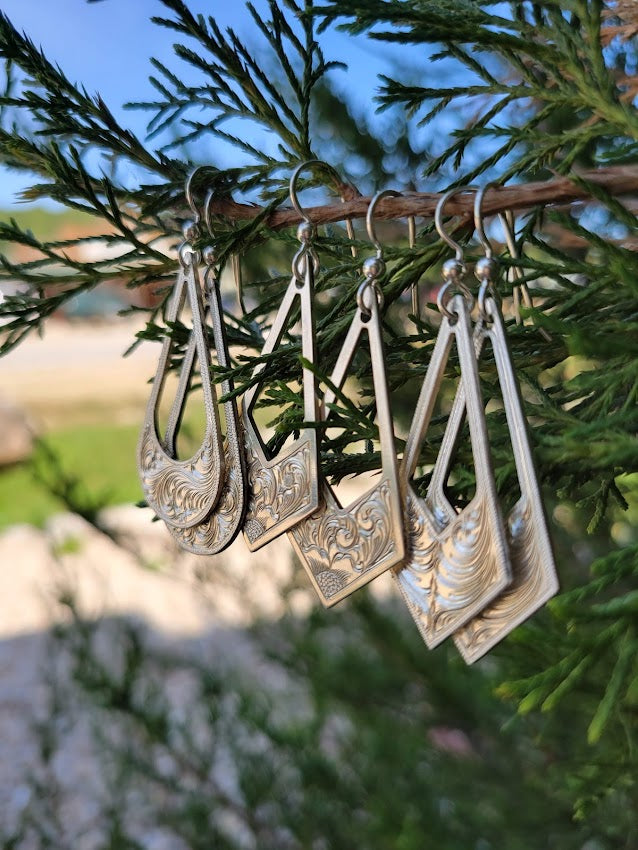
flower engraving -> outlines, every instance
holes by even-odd
[[[213,428],[207,428],[201,446],[191,458],[185,461],[178,461],[168,455],[159,443],[153,423],[147,423],[141,435],[138,453],[138,462],[142,487],[147,501],[157,514],[169,524],[184,528],[200,523],[212,509],[218,490],[217,484],[223,471]]]
[[[509,574],[502,566],[502,553],[493,545],[486,498],[479,495],[441,530],[437,526],[427,505],[408,487],[406,557],[403,565],[396,569],[394,575],[411,612],[428,646],[432,648],[458,629],[489,603],[509,583]]]
[[[401,558],[402,547],[399,543],[392,518],[393,514],[392,497],[390,483],[385,479],[375,488],[362,496],[347,508],[340,508],[328,487],[324,486],[322,507],[305,520],[299,523],[288,533],[299,557],[322,597],[326,600],[344,596],[352,589],[395,563]]]
[[[245,498],[243,476],[241,466],[237,458],[233,457],[228,442],[224,444],[225,464],[227,472],[218,503],[213,511],[205,521],[184,529],[168,526],[172,535],[182,547],[197,554],[216,554],[228,546],[236,536],[243,516]]]
[[[312,471],[310,442],[305,442],[291,453],[269,465],[264,465],[248,440],[246,448],[250,491],[248,509],[244,526],[244,532],[250,543],[254,543],[275,525],[304,512],[311,503],[313,491],[311,477]]]

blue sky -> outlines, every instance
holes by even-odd
[[[154,92],[148,81],[151,55],[158,57],[170,67],[180,67],[172,52],[173,33],[150,22],[151,15],[169,15],[159,0],[107,0],[97,3],[88,3],[83,0],[3,0],[2,9],[17,28],[25,31],[36,44],[42,46],[47,56],[61,66],[69,78],[84,85],[89,92],[99,92],[121,122],[143,137],[150,113],[126,111],[121,108],[124,102],[152,99]],[[372,102],[376,87],[376,75],[380,72],[391,73],[394,61],[398,62],[401,48],[379,47],[362,38],[356,40],[334,31],[322,35],[321,42],[326,58],[345,61],[349,64],[348,75],[335,71],[335,82],[344,86],[364,108],[374,109]],[[255,27],[242,0],[190,0],[192,11],[213,14],[222,27],[231,26],[250,44],[256,40]],[[24,178],[0,169],[0,205],[6,208],[17,202],[16,194],[24,184]],[[257,9],[266,8],[264,0],[255,0]]]

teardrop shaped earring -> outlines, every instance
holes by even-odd
[[[402,508],[398,482],[398,469],[388,391],[379,310],[383,303],[383,295],[378,280],[385,270],[381,247],[374,232],[373,215],[377,204],[382,198],[400,194],[390,189],[377,194],[370,203],[367,216],[368,233],[377,248],[377,255],[363,263],[365,279],[357,291],[357,308],[330,379],[330,387],[342,388],[362,335],[367,334],[370,347],[374,391],[378,416],[381,453],[381,480],[349,505],[342,507],[328,483],[322,478],[322,505],[315,513],[292,528],[288,536],[323,604],[328,608],[403,559],[404,552]],[[327,421],[336,398],[335,389],[329,388],[323,397],[321,419]]]
[[[443,263],[444,284],[438,296],[441,324],[407,438],[400,474],[407,516],[405,561],[393,574],[428,647],[435,647],[479,612],[509,584],[511,576],[505,532],[497,500],[476,359],[472,338],[470,313],[472,298],[463,280],[466,271],[461,247],[446,233],[442,225],[442,212],[449,198],[460,190],[452,189],[442,197],[436,209],[435,222],[438,233],[455,251],[456,257]],[[442,489],[457,436],[447,431],[440,450],[445,462],[438,464],[442,474],[432,479],[425,498],[418,495],[411,482],[418,463],[422,444],[433,414],[453,343],[457,350],[476,478],[475,493],[468,504],[457,513],[450,505]]]
[[[175,323],[187,297],[192,313],[191,337],[194,341],[193,353],[197,353],[201,377],[206,419],[205,433],[200,447],[191,458],[181,461],[177,459],[174,440],[182,405],[173,404],[173,422],[169,424],[169,439],[161,440],[158,434],[158,408],[169,367],[173,342],[170,333],[164,339],[137,449],[138,469],[145,498],[149,506],[170,526],[184,529],[202,522],[216,505],[221,492],[224,475],[224,462],[215,389],[210,380],[210,356],[204,328],[204,312],[197,265],[199,255],[192,245],[199,237],[199,214],[194,203],[192,193],[193,172],[186,183],[185,192],[188,203],[195,216],[195,221],[184,225],[184,241],[179,249],[179,269],[166,319],[169,329]],[[189,370],[182,369],[181,380],[188,382],[193,363],[191,358]]]
[[[181,547],[197,554],[212,555],[221,552],[234,541],[243,524],[247,506],[247,478],[242,429],[235,398],[227,398],[223,404],[226,433],[224,444],[224,476],[222,488],[218,502],[204,521],[184,529],[169,526],[169,530]],[[220,368],[227,370],[231,368],[223,316],[219,279],[216,269],[217,260],[213,248],[209,247],[202,252],[206,268],[204,284],[207,295],[217,361]],[[190,372],[195,352],[194,338],[192,337],[185,355],[182,376],[185,368]],[[234,392],[233,379],[226,377],[221,382],[221,394],[227,397]],[[208,232],[212,235],[209,212],[213,194],[212,190],[207,197],[205,205],[205,216]],[[175,402],[183,406],[187,387],[181,380]],[[173,423],[178,421],[178,416],[172,415],[169,419],[166,441],[173,440]]]
[[[512,447],[520,495],[507,518],[508,543],[513,572],[512,584],[475,617],[454,635],[455,643],[466,662],[471,663],[481,657],[556,593],[558,584],[550,537],[533,461],[519,387],[506,338],[504,323],[494,287],[497,265],[492,255],[492,247],[486,236],[483,224],[482,203],[487,186],[476,195],[474,212],[476,229],[486,254],[477,264],[476,274],[480,281],[479,299],[480,321],[476,334],[476,349],[480,352],[486,340],[491,340]],[[451,416],[463,408],[463,399],[458,392]],[[506,234],[508,244],[516,243],[512,232]],[[501,217],[503,227],[509,227],[509,219]]]

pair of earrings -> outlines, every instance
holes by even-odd
[[[507,343],[503,318],[494,288],[497,265],[483,226],[482,205],[486,186],[477,192],[474,207],[475,228],[486,255],[476,263],[476,275],[479,280],[478,319],[472,331],[472,297],[463,280],[466,273],[462,249],[442,228],[442,212],[447,201],[458,189],[444,194],[436,210],[435,223],[439,235],[455,250],[456,257],[443,263],[444,284],[437,301],[443,318],[408,435],[400,472],[407,510],[407,551],[405,561],[393,574],[427,645],[432,648],[451,635],[468,664],[478,659],[556,593],[558,586],[550,539],[529,443],[520,394]],[[487,341],[492,347],[510,437],[520,496],[504,522],[496,495],[477,362]],[[419,496],[411,484],[453,343],[459,356],[460,378],[425,498]],[[476,482],[475,495],[463,509],[450,504],[445,491],[446,478],[465,416],[468,422]],[[511,228],[505,238],[511,248],[516,245]],[[501,222],[510,229],[507,216]]]
[[[147,503],[166,524],[170,532],[182,547],[198,554],[218,554],[232,543],[242,526],[247,506],[246,469],[242,430],[235,398],[225,401],[223,406],[227,437],[222,441],[216,388],[211,379],[211,359],[206,327],[206,314],[198,272],[200,256],[192,245],[201,237],[200,216],[194,202],[191,189],[195,171],[186,183],[186,197],[196,221],[184,225],[184,241],[179,249],[179,269],[166,319],[170,328],[174,328],[187,299],[192,313],[192,327],[181,365],[176,393],[169,414],[163,439],[159,434],[158,418],[159,405],[169,367],[173,343],[170,335],[164,339],[138,445],[137,456],[140,479]],[[205,434],[200,447],[190,459],[177,460],[176,442],[197,355],[205,410]],[[215,254],[207,248],[202,255],[206,266],[204,283],[218,364],[223,370],[230,367]],[[221,381],[222,393],[227,397],[235,389],[230,378]],[[211,230],[208,218],[210,193],[205,204],[206,223]]]
[[[253,384],[244,397],[244,413],[250,494],[244,532],[248,548],[255,550],[285,531],[323,603],[329,607],[402,560],[404,553],[402,508],[398,484],[398,470],[384,361],[380,314],[383,297],[377,280],[383,269],[382,260],[374,259],[365,265],[365,279],[358,289],[356,310],[329,381],[330,387],[319,404],[315,373],[311,367],[316,363],[315,331],[313,313],[314,278],[320,266],[312,242],[316,228],[299,203],[296,188],[300,174],[306,169],[320,167],[327,170],[339,183],[339,178],[332,168],[319,160],[311,160],[299,166],[290,179],[290,197],[294,208],[303,220],[297,231],[301,246],[292,263],[292,277],[261,356],[270,355],[279,344],[294,301],[299,297],[303,366],[302,385],[305,423],[327,423],[337,394],[342,388],[362,337],[368,335],[380,435],[382,468],[381,480],[362,495],[346,506],[341,505],[320,469],[316,427],[306,427],[292,445],[275,458],[268,458],[251,414],[260,384]],[[355,239],[351,223],[346,221],[348,238]]]
[[[492,285],[496,267],[482,224],[482,191],[476,195],[475,220],[487,256],[477,264],[479,317],[472,330],[470,294],[463,281],[465,270],[461,248],[442,230],[442,210],[453,191],[443,196],[434,217],[438,233],[456,250],[456,259],[444,264],[445,284],[439,296],[441,325],[409,433],[401,466],[397,462],[384,361],[380,316],[383,299],[379,279],[385,271],[382,250],[374,232],[373,211],[380,198],[398,193],[388,189],[374,197],[367,214],[368,232],[378,254],[364,263],[364,279],[357,292],[357,309],[320,405],[313,368],[316,352],[313,312],[314,278],[320,265],[313,246],[314,226],[298,203],[296,185],[302,170],[320,165],[338,179],[331,167],[314,159],[297,167],[290,180],[290,199],[303,221],[297,232],[301,247],[293,259],[291,279],[261,355],[264,363],[279,345],[298,298],[304,364],[302,386],[305,427],[293,444],[273,458],[268,455],[252,416],[264,365],[259,367],[245,396],[241,420],[234,401],[225,402],[226,442],[222,448],[214,384],[209,381],[210,355],[205,337],[204,313],[197,277],[197,256],[190,244],[198,235],[199,220],[188,184],[186,195],[197,219],[180,250],[180,268],[167,320],[175,322],[187,291],[193,315],[193,325],[164,439],[157,434],[157,406],[170,356],[171,340],[165,340],[139,446],[140,475],[148,501],[184,548],[203,554],[214,554],[229,545],[243,525],[245,540],[253,552],[286,531],[322,602],[328,607],[390,568],[429,647],[452,635],[467,662],[477,659],[556,591],[555,569],[514,373],[509,356],[502,318]],[[326,423],[364,333],[368,336],[381,447],[381,480],[348,506],[342,508],[319,467],[316,422]],[[521,493],[505,527],[497,501],[476,360],[487,339],[492,343]],[[461,377],[426,497],[420,497],[411,484],[453,344],[457,347]],[[175,459],[175,439],[196,352],[199,358],[207,420],[206,436],[200,449],[188,462]],[[476,494],[462,510],[449,503],[444,486],[463,420],[467,416],[476,476]],[[219,366],[229,366],[214,257],[207,251],[205,280]],[[232,382],[221,382],[225,396],[232,392]],[[418,311],[418,295],[413,287],[413,303]]]
[[[377,247],[377,256],[364,263],[365,280],[358,292],[358,308],[328,385],[341,389],[363,328],[368,331],[380,437],[382,466],[379,484],[346,508],[341,508],[328,485],[324,483],[323,508],[294,526],[288,535],[323,602],[330,606],[393,565],[393,575],[425,640],[431,649],[451,635],[468,664],[478,659],[556,593],[558,587],[550,539],[528,439],[518,385],[508,349],[503,319],[493,286],[497,265],[483,226],[482,205],[486,186],[476,194],[474,211],[475,225],[486,255],[477,264],[479,317],[473,328],[470,312],[474,301],[464,281],[466,271],[461,247],[448,236],[441,223],[444,206],[457,189],[444,194],[437,207],[435,221],[438,234],[455,249],[456,257],[443,265],[444,283],[438,298],[442,321],[408,435],[401,465],[397,469],[379,318],[382,295],[378,280],[384,271],[381,247],[374,233],[373,210],[380,199],[396,192],[390,190],[378,194],[369,206],[367,218],[368,235]],[[487,341],[492,345],[511,442],[520,494],[505,523],[496,494],[477,362]],[[429,428],[452,347],[456,346],[461,376],[425,498],[419,496],[412,484],[425,434]],[[464,508],[453,506],[446,496],[445,483],[465,417],[468,422],[476,482],[475,495]],[[335,400],[334,388],[325,391],[320,418],[324,423]],[[509,219],[502,219],[511,250],[516,249]],[[413,306],[418,313],[418,298],[413,287]]]

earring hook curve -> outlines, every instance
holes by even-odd
[[[490,259],[493,257],[493,246],[486,234],[484,226],[483,205],[484,197],[487,190],[499,185],[494,181],[487,183],[478,190],[475,197],[473,213],[474,213],[474,223],[476,232],[480,242],[485,252],[485,256]]]
[[[378,278],[385,272],[385,263],[383,259],[383,248],[378,238],[374,223],[374,211],[380,201],[387,197],[400,197],[403,193],[392,189],[385,189],[376,193],[369,203],[366,215],[366,226],[368,237],[376,249],[376,256],[367,258],[363,264],[363,273],[366,279],[360,286],[357,292],[357,303],[359,308],[364,316],[369,315],[369,310],[363,298],[370,288],[374,291],[379,307],[383,305],[384,295],[378,284]],[[410,236],[412,236],[412,228],[410,228]]]
[[[297,184],[300,174],[307,169],[320,168],[328,172],[338,185],[350,185],[353,190],[358,194],[358,190],[348,182],[344,183],[338,172],[330,165],[323,160],[315,159],[310,159],[299,164],[292,173],[289,183],[289,196],[293,207],[302,220],[308,224],[315,226],[307,212],[300,204],[297,191]],[[354,241],[354,232],[351,219],[345,219],[348,238]],[[345,202],[346,199],[343,193],[339,193],[341,201]]]
[[[189,172],[185,184],[185,189],[184,191],[186,199],[191,211],[193,214],[197,223],[201,220],[201,216],[194,199],[193,190],[193,182],[198,173],[205,170],[208,167],[204,165],[198,165]]]
[[[476,186],[458,186],[450,189],[441,197],[436,206],[434,219],[435,227],[439,236],[450,247],[455,251],[456,260],[463,263],[464,253],[461,245],[457,242],[448,234],[443,225],[442,220],[443,211],[446,204],[453,196],[462,192],[476,191]]]
[[[480,188],[477,192],[474,203],[474,223],[476,232],[484,251],[484,256],[477,261],[475,268],[475,275],[480,282],[478,297],[479,311],[482,318],[487,321],[489,317],[486,307],[486,298],[488,293],[493,290],[493,283],[499,266],[493,255],[493,246],[486,234],[484,226],[483,202],[486,191],[497,184],[491,181]]]
[[[437,295],[437,304],[440,311],[452,322],[456,321],[456,316],[449,310],[448,305],[451,297],[450,290],[452,284],[457,285],[470,305],[474,302],[471,293],[463,281],[466,271],[463,248],[447,232],[443,226],[442,217],[444,208],[449,199],[460,192],[474,191],[477,187],[471,186],[467,187],[459,186],[450,189],[440,198],[435,210],[435,227],[441,239],[455,251],[455,258],[444,261],[442,269],[444,284]]]
[[[374,212],[379,202],[386,197],[399,197],[402,193],[396,190],[390,189],[387,189],[377,192],[368,205],[366,216],[366,227],[369,240],[372,242],[377,252],[377,258],[381,259],[383,254],[383,249],[376,233],[374,222]]]

